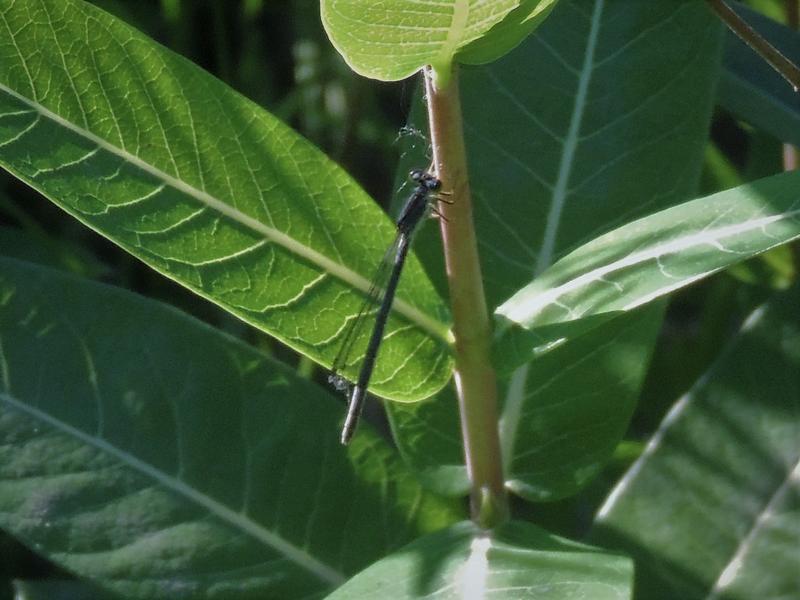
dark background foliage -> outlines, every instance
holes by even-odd
[[[397,142],[403,127],[421,126],[406,119],[418,82],[388,83],[367,80],[352,73],[329,43],[320,22],[318,1],[312,0],[97,0],[93,3],[127,21],[161,43],[192,60],[291,125],[337,161],[380,203],[387,207],[395,189],[396,167],[403,144]],[[791,251],[783,250],[725,272],[676,295],[671,303],[637,412],[628,436],[605,474],[581,494],[566,501],[543,505],[520,504],[514,509],[552,531],[576,537],[586,532],[594,511],[618,476],[637,454],[672,402],[701,374],[750,309],[779,287],[787,287],[795,275]],[[4,172],[0,172],[0,227],[21,230],[37,249],[72,271],[166,301],[311,374],[313,367],[265,336],[156,273],[89,230]],[[735,176],[748,180],[782,171],[782,146],[778,141],[750,128],[718,108],[714,119],[701,190],[704,194],[736,185]],[[12,597],[11,580],[68,577],[9,538],[0,535],[0,600]],[[781,1],[755,0],[749,3],[772,17],[783,19]],[[19,238],[10,238],[2,252],[16,253]]]

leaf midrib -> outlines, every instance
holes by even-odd
[[[564,205],[567,195],[567,185],[571,175],[583,116],[585,111],[589,87],[593,71],[595,49],[598,43],[601,20],[605,6],[604,0],[596,0],[592,16],[575,99],[570,117],[569,127],[564,143],[556,183],[554,187],[542,242],[534,271],[535,277],[551,265]],[[503,424],[500,435],[504,456],[504,475],[510,480],[510,473],[507,466],[511,464],[517,433],[521,422],[522,406],[526,398],[524,391],[527,381],[528,371],[526,366],[516,370],[512,377],[518,384],[510,388],[506,395],[501,420]],[[495,312],[499,313],[503,308],[502,304]],[[501,326],[498,330],[498,335],[505,328]]]
[[[218,518],[236,529],[249,535],[287,558],[294,564],[309,572],[325,583],[335,587],[341,585],[347,578],[344,574],[313,557],[309,553],[256,523],[242,513],[234,511],[216,500],[131,454],[114,446],[106,441],[86,433],[6,393],[0,393],[0,399],[15,409],[54,428],[59,431],[114,457],[129,467],[156,481],[173,492],[203,507]]]
[[[594,55],[598,42],[601,20],[605,6],[603,0],[596,0],[590,23],[590,27],[587,40],[572,112],[570,116],[569,127],[565,140],[557,177],[553,192],[544,232],[544,236],[535,268],[535,277],[551,265],[562,217],[563,208],[568,194],[567,186],[572,173],[583,116],[585,112],[589,88],[594,69]]]
[[[70,131],[75,133],[108,152],[135,166],[171,187],[185,194],[224,216],[248,228],[302,258],[320,267],[324,272],[334,276],[364,293],[368,293],[371,285],[368,279],[282,232],[259,221],[206,192],[164,172],[140,158],[56,114],[38,102],[15,91],[4,84],[0,82],[0,90],[29,106],[43,117]],[[393,309],[428,333],[447,344],[451,343],[452,335],[448,327],[439,321],[429,316],[400,298],[394,298]]]

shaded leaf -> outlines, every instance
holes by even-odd
[[[618,226],[693,197],[700,174],[710,118],[721,38],[718,21],[703,4],[692,0],[652,2],[566,0],[559,3],[542,26],[509,56],[489,67],[462,69],[461,87],[473,200],[489,306],[497,306],[567,253]]]
[[[594,2],[563,0],[539,29],[513,52],[488,68],[463,68],[461,82],[470,173],[486,293],[490,306],[496,306],[569,251],[619,224],[681,201],[692,193],[699,174],[711,109],[721,28],[702,2]],[[513,489],[535,500],[564,498],[586,483],[620,438],[633,410],[661,316],[660,307],[619,319],[599,318],[588,328],[583,320],[551,331],[539,329],[499,341],[517,345],[496,344],[494,363],[500,375],[513,377],[503,390],[504,436]],[[461,435],[455,405],[444,391],[436,401],[401,407],[390,405],[396,438],[404,456],[441,491],[463,489],[463,456],[454,441]],[[422,257],[435,256],[441,241],[427,239],[423,230],[416,243]],[[543,364],[546,351],[531,355],[536,347],[555,354]],[[513,373],[523,364],[527,372]],[[603,329],[587,335],[598,324]]]
[[[14,228],[0,226],[0,255],[34,262],[47,266],[63,269],[86,277],[95,278],[109,275],[109,268],[101,262],[89,251],[82,247],[65,240],[54,240],[39,232],[24,231]]]
[[[469,477],[464,462],[464,452],[455,384],[451,383],[438,393],[434,399],[414,404],[394,404],[386,407],[393,434],[398,443],[398,448],[404,460],[413,467],[415,474],[425,487],[437,493],[450,496],[467,495],[470,489]]]
[[[686,396],[677,402],[647,446],[646,451],[615,488],[598,515],[596,538],[623,548],[635,556],[637,563],[637,595],[643,599],[756,598],[793,598],[800,594],[797,567],[800,555],[800,413],[800,289],[795,288],[755,310],[718,361]]]
[[[361,307],[363,295],[377,263],[396,232],[394,226],[343,171],[299,135],[209,75],[114,18],[79,0],[23,0],[6,4],[0,15],[0,164],[91,227],[163,273],[325,366],[331,366],[344,328]],[[447,311],[414,259],[406,269],[373,382],[374,392],[400,400],[420,400],[442,387],[450,377]]]
[[[83,582],[66,580],[15,580],[13,584],[15,595],[14,600],[115,600],[120,597],[106,591],[91,587]]]
[[[661,323],[663,309],[662,305],[640,311],[621,325],[612,321],[579,338],[579,343],[568,343],[542,355],[514,373],[504,399],[500,427],[500,436],[506,467],[506,486],[517,495],[533,501],[553,501],[575,494],[600,473],[627,429],[650,359],[654,340]]]
[[[422,538],[365,570],[329,596],[328,600],[390,598],[396,600],[426,598],[440,600],[472,598],[515,599],[530,597],[540,599],[591,598],[595,600],[620,600],[631,596],[632,567],[629,559],[554,536],[535,526],[524,522],[511,522],[489,533],[479,530],[471,523],[460,523],[448,529]]]
[[[0,516],[0,525],[47,557],[95,583],[134,598],[191,598],[221,595],[227,598],[300,598],[330,590],[354,572],[422,533],[450,524],[462,511],[423,492],[393,452],[365,427],[347,450],[337,440],[343,406],[322,390],[245,345],[167,307],[106,286],[86,282],[40,267],[0,258]]]
[[[596,328],[577,342],[567,343],[544,354],[517,371],[503,387],[500,428],[500,436],[507,488],[520,497],[537,502],[558,500],[576,493],[600,472],[627,429],[650,358],[652,343],[661,322],[662,306],[656,306],[638,313],[622,327],[612,321]],[[442,391],[435,400],[411,405],[391,406],[390,413],[395,433],[402,441],[400,447],[403,458],[411,463],[426,487],[442,494],[465,494],[469,487],[460,438],[460,427],[456,402],[452,392]]]

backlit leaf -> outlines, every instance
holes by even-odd
[[[79,0],[23,0],[2,3],[0,10],[0,164],[80,220],[153,267],[323,365],[330,367],[346,327],[360,308],[375,266],[395,234],[392,223],[336,164],[278,120],[181,57],[175,55],[109,15]],[[406,269],[373,382],[374,392],[408,402],[430,396],[450,378],[447,310],[413,259]]]
[[[396,0],[392,2],[373,2],[366,0],[321,0],[322,21],[331,41],[353,70],[365,76],[388,81],[404,79],[429,64],[434,68],[440,81],[444,82],[448,76],[452,62],[459,59],[459,53],[464,51],[466,62],[489,62],[511,49],[541,21],[557,0],[450,0],[422,3],[411,0]]]

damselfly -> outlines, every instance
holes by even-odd
[[[357,317],[345,332],[342,344],[334,361],[329,381],[338,389],[349,392],[349,401],[347,413],[341,436],[341,443],[347,444],[354,433],[363,405],[369,383],[377,358],[385,327],[391,308],[401,273],[406,260],[413,235],[422,219],[431,211],[440,214],[432,202],[443,201],[440,195],[441,182],[436,176],[426,171],[415,169],[410,172],[409,177],[416,187],[406,202],[396,223],[397,233],[394,241],[386,252],[377,269],[366,299]],[[340,373],[346,367],[354,345],[359,338],[371,306],[379,304],[372,331],[365,350],[357,379],[354,386]]]

